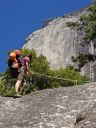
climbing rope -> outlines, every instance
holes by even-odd
[[[54,79],[66,81],[69,81],[74,82],[74,85],[77,85],[78,80],[65,79],[63,78],[55,77],[43,74],[42,74],[35,72],[31,71],[31,73],[35,75],[44,77]]]

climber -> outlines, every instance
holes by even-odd
[[[21,56],[21,51],[17,50],[15,50],[9,54],[8,67],[9,65],[10,72],[12,76],[12,77],[17,78],[17,80],[15,84],[15,90],[16,94],[14,95],[18,96],[22,96],[19,94],[20,86],[21,86],[24,79],[24,72],[21,70],[19,69],[22,67]]]
[[[31,73],[29,67],[29,63],[32,57],[31,55],[27,55],[27,56],[23,58],[21,55],[21,51],[19,50],[15,50],[11,53],[10,53],[9,57],[8,64],[10,71],[10,72],[12,76],[13,77],[17,78],[17,80],[15,84],[15,90],[16,94],[14,95],[18,96],[22,96],[20,94],[20,89],[22,88],[24,80],[24,77],[30,73]]]

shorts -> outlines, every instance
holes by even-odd
[[[22,72],[20,72],[17,77],[17,80],[23,81],[24,79],[24,73]]]

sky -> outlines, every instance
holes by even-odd
[[[46,19],[62,16],[65,14],[73,12],[77,10],[79,10],[85,7],[91,3],[91,0],[0,0],[0,72],[5,72],[7,68],[7,62],[8,54],[7,54],[9,50],[19,49],[22,48],[26,38],[33,32],[41,28],[43,24],[43,21],[48,20]]]

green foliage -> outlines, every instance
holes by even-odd
[[[49,64],[46,57],[42,55],[38,56],[40,57],[35,57],[37,58],[33,60],[31,66],[31,70],[32,70],[39,73],[43,74],[47,74],[48,73],[50,69]]]
[[[88,9],[91,13],[96,15],[96,4],[94,5],[89,7]]]
[[[23,89],[22,91],[22,94],[25,95],[26,95],[37,90],[36,87],[36,85],[31,84],[31,85],[26,87],[25,85]]]
[[[3,77],[6,73],[5,72],[1,72],[0,75],[0,77]]]
[[[0,96],[13,96],[15,94],[14,87],[13,85],[12,88],[7,88],[6,81],[5,83],[6,79],[3,80],[1,80],[0,83]]]
[[[77,28],[79,27],[79,23],[77,22],[68,22],[67,21],[66,26],[72,29]]]
[[[33,84],[35,84],[37,88],[37,90],[40,90],[50,88],[56,88],[61,86],[65,87],[66,86],[73,86],[74,85],[74,81],[72,79],[72,81],[68,79],[67,80],[63,78],[59,78],[56,76],[53,77],[52,75],[52,77],[48,75],[48,76],[43,75],[39,74],[33,74],[32,78],[33,76]]]
[[[84,29],[85,33],[85,38],[89,43],[92,39],[93,41],[96,37],[96,5],[94,5],[88,8],[89,14],[86,16],[84,15],[80,17],[80,19],[82,22],[82,28]]]
[[[4,82],[0,80],[0,96],[4,95],[5,85],[4,87]]]
[[[6,89],[4,92],[3,96],[10,96],[8,97],[13,96],[15,95],[15,92],[14,87],[10,89]]]
[[[78,64],[78,69],[80,69],[86,64],[91,61],[95,61],[96,57],[96,56],[89,53],[90,54],[80,54],[76,57],[72,56],[71,58],[73,62]]]
[[[80,21],[85,22],[87,21],[87,16],[86,15],[82,15],[81,17],[80,15]]]
[[[71,67],[66,67],[68,68],[61,68],[57,70],[51,70],[51,74],[47,75],[47,76],[39,74],[33,74],[33,84],[35,84],[39,90],[49,88],[54,88],[54,87],[56,88],[61,86],[63,87],[68,86],[72,86],[86,83],[86,81],[88,82],[90,80],[89,77],[80,75],[80,72],[75,70],[75,69]]]
[[[88,41],[89,40],[90,41],[95,39],[96,37],[96,20],[94,21],[90,21],[86,27],[85,25],[85,31],[86,35],[85,35]]]
[[[21,49],[22,55],[24,57],[27,55],[32,55],[32,60],[36,59],[37,56],[35,50],[31,49],[33,50],[23,49]]]
[[[61,69],[57,70],[57,74],[56,72],[57,76],[57,77],[61,78],[60,77],[65,79],[67,82],[69,79],[69,82],[74,82],[78,81],[77,84],[81,84],[81,80],[83,84],[84,80],[86,81],[87,80],[88,82],[89,78],[84,76],[80,75],[80,72],[75,70],[74,68],[70,67],[65,67],[67,68],[62,69],[64,68],[59,68]]]

